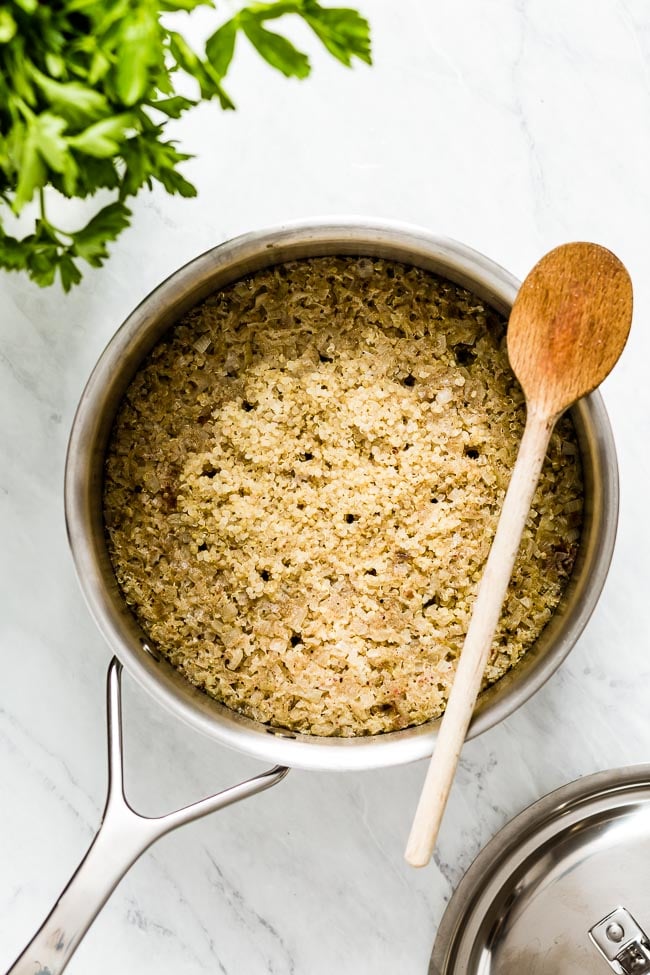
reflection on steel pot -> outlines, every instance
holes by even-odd
[[[448,905],[433,950],[429,975],[519,975],[526,971],[540,975],[605,975],[608,971],[623,975],[650,973],[650,888],[647,881],[650,852],[650,765],[599,773],[564,787],[536,802],[500,831],[474,861]]]
[[[205,253],[169,277],[131,314],[104,351],[85,389],[73,424],[66,466],[65,504],[69,538],[81,587],[98,626],[128,673],[170,712],[221,743],[272,763],[275,768],[247,783],[160,820],[145,819],[134,814],[122,796],[119,721],[119,664],[113,663],[109,676],[110,784],[102,828],[88,854],[48,920],[10,972],[33,975],[37,969],[57,975],[123,873],[157,837],[183,823],[266,788],[283,778],[287,766],[345,771],[383,767],[415,761],[432,753],[438,720],[407,730],[356,739],[320,738],[277,730],[234,713],[190,684],[152,648],[125,603],[115,580],[105,542],[102,512],[103,461],[112,424],[122,396],[144,358],[169,327],[208,294],[256,270],[288,260],[337,254],[389,258],[434,272],[468,289],[506,316],[519,286],[514,278],[499,266],[464,245],[413,228],[381,222],[342,220],[338,222],[314,221],[246,235]],[[617,467],[611,431],[600,395],[595,392],[571,410],[580,446],[585,486],[585,517],[580,546],[570,583],[553,618],[533,648],[513,670],[481,695],[469,734],[478,735],[510,714],[544,683],[572,648],[593,610],[605,580],[614,543],[618,505]]]

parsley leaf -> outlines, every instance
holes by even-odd
[[[236,38],[238,27],[237,19],[233,18],[220,27],[206,42],[206,56],[219,78],[224,78],[234,55]]]
[[[370,65],[371,57],[368,22],[354,10],[343,8],[325,8],[316,2],[305,1],[304,6],[304,18],[329,51],[346,66],[350,66],[354,56]]]
[[[77,256],[81,257],[93,266],[100,266],[109,255],[106,246],[109,241],[115,240],[118,236],[130,223],[131,212],[122,202],[115,202],[101,209],[82,229],[71,235],[73,243],[71,250]]]
[[[240,14],[241,27],[249,40],[264,59],[271,65],[288,77],[305,78],[310,72],[310,65],[307,56],[296,49],[290,41],[280,35],[265,29],[262,25],[262,18],[249,11]]]
[[[77,284],[81,281],[82,277],[78,267],[69,255],[65,253],[61,255],[58,264],[58,269],[61,281],[64,291],[68,292],[72,286]]]
[[[0,227],[0,264],[9,270],[20,270],[24,268],[30,250],[29,243],[25,240],[19,240],[11,236],[4,234]]]
[[[126,133],[134,128],[134,120],[128,113],[109,117],[93,124],[69,139],[69,145],[78,151],[97,158],[110,158],[119,154],[121,145]]]
[[[17,28],[16,23],[9,10],[0,10],[0,43],[8,43],[15,35]]]
[[[16,213],[20,212],[24,205],[32,200],[35,191],[43,186],[46,180],[47,172],[45,164],[39,152],[38,145],[38,133],[36,124],[31,123],[27,128],[18,165],[19,175],[15,193],[13,206]]]
[[[54,80],[35,68],[31,72],[31,77],[50,106],[65,120],[71,122],[87,121],[109,113],[109,103],[104,95],[76,81],[64,83]]]

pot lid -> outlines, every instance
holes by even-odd
[[[599,773],[577,781],[544,797],[507,824],[479,854],[451,899],[440,926],[432,954],[429,975],[606,975],[642,975],[650,972],[650,765]]]

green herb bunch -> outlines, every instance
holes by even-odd
[[[193,197],[197,190],[179,171],[179,164],[191,157],[165,136],[166,124],[202,100],[216,99],[224,110],[235,108],[222,83],[233,57],[238,38],[242,33],[267,62],[288,77],[304,78],[311,71],[308,57],[266,23],[291,14],[305,21],[330,53],[348,67],[355,57],[370,64],[369,28],[366,20],[353,9],[324,7],[314,0],[281,0],[247,6],[215,31],[199,54],[170,26],[176,13],[214,4],[209,0],[9,0],[0,7],[0,268],[26,271],[38,285],[50,285],[58,274],[65,291],[80,281],[79,259],[99,267],[107,257],[107,244],[129,225],[131,214],[125,200],[157,181],[170,193]],[[66,198],[87,198],[102,189],[114,192],[114,200],[97,211],[85,226],[71,233],[53,226],[45,211],[45,188],[52,187]],[[31,200],[38,204],[32,232],[20,240],[5,231],[7,212],[18,215]],[[175,82],[180,75],[191,76],[197,93],[193,99],[177,93]]]

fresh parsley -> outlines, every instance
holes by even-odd
[[[242,35],[265,61],[287,77],[305,78],[310,72],[309,57],[269,24],[287,15],[301,18],[333,56],[348,67],[355,58],[371,64],[369,23],[354,9],[324,7],[314,0],[282,0],[248,5],[216,30],[206,42],[204,51],[198,54],[172,26],[174,13],[212,5],[212,0],[82,0],[7,0],[0,9],[0,268],[26,271],[38,285],[51,285],[57,276],[66,292],[81,280],[80,261],[99,267],[109,255],[107,247],[131,221],[127,199],[157,181],[171,194],[194,197],[197,189],[179,172],[179,164],[191,157],[165,136],[166,124],[202,100],[216,99],[224,110],[235,106],[222,85]],[[47,217],[44,197],[49,186],[67,198],[91,197],[98,189],[113,191],[114,201],[98,210],[85,226],[71,233],[54,226]],[[8,212],[18,215],[31,202],[37,210],[32,233],[19,239],[5,231]],[[197,91],[193,99],[177,93],[175,82],[178,74],[190,75]]]

